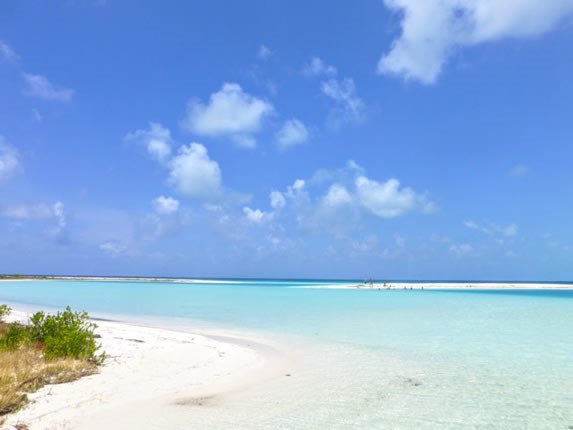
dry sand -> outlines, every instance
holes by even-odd
[[[201,424],[189,422],[193,415],[190,411],[194,408],[220,404],[226,395],[245,389],[259,381],[268,380],[281,373],[284,363],[269,355],[273,348],[257,339],[235,339],[226,336],[225,341],[196,334],[103,321],[97,321],[102,346],[108,357],[99,374],[89,376],[67,384],[50,385],[30,395],[31,403],[21,411],[9,416],[1,430],[15,429],[17,424],[26,424],[30,430],[85,429],[153,429],[201,428]],[[16,311],[9,317],[14,320],[27,320],[28,314]]]

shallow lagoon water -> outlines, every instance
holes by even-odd
[[[294,351],[297,358],[290,374],[237,395],[227,395],[221,408],[217,400],[203,408],[189,410],[190,428],[199,421],[207,428],[432,428],[569,429],[573,421],[573,291],[520,291],[338,290],[292,288],[308,283],[281,281],[198,284],[119,282],[27,281],[0,283],[0,302],[17,303],[33,307],[58,308],[67,305],[101,316],[117,315],[132,320],[162,321],[187,327],[231,329],[250,332],[278,340]]]

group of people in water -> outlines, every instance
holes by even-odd
[[[374,280],[372,278],[368,279],[365,279],[365,280],[362,285],[358,285],[355,287],[359,288],[363,286],[367,287],[374,288],[375,286]],[[378,288],[379,292],[382,288],[387,289],[392,289],[392,285],[384,281],[383,285],[379,285]],[[405,290],[410,289],[408,290],[412,290],[414,289],[412,286],[408,287],[404,285],[403,288]],[[421,289],[424,289],[423,285],[422,287],[421,285]]]

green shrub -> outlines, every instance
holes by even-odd
[[[0,305],[0,321],[2,321],[4,317],[8,316],[10,314],[11,310],[11,308],[4,304]]]
[[[42,312],[38,312],[31,317],[31,325],[29,328],[32,339],[43,344],[44,355],[47,360],[58,358],[73,358],[90,361],[96,364],[101,364],[105,358],[105,353],[97,353],[100,348],[96,343],[94,331],[97,326],[89,320],[87,312],[72,312],[69,306],[64,312],[59,312],[54,315],[49,315]]]
[[[4,336],[0,337],[0,350],[5,349],[11,350],[15,350],[19,348],[24,345],[27,345],[34,342],[30,332],[29,327],[27,327],[15,322],[8,324],[5,330]]]
[[[106,353],[98,353],[100,347],[96,344],[94,331],[97,327],[89,318],[87,312],[72,312],[68,306],[65,311],[51,315],[40,312],[35,313],[30,319],[30,325],[25,326],[18,323],[4,324],[3,334],[0,338],[0,349],[15,350],[25,346],[36,345],[43,350],[44,359],[49,360],[61,358],[71,358],[88,361],[98,365],[103,363]],[[0,310],[7,308],[3,305]]]

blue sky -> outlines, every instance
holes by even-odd
[[[312,1],[262,0],[190,2],[74,0],[39,2],[12,0],[0,4],[0,272],[21,273],[242,277],[573,280],[573,106],[573,3],[569,0],[412,0]]]

